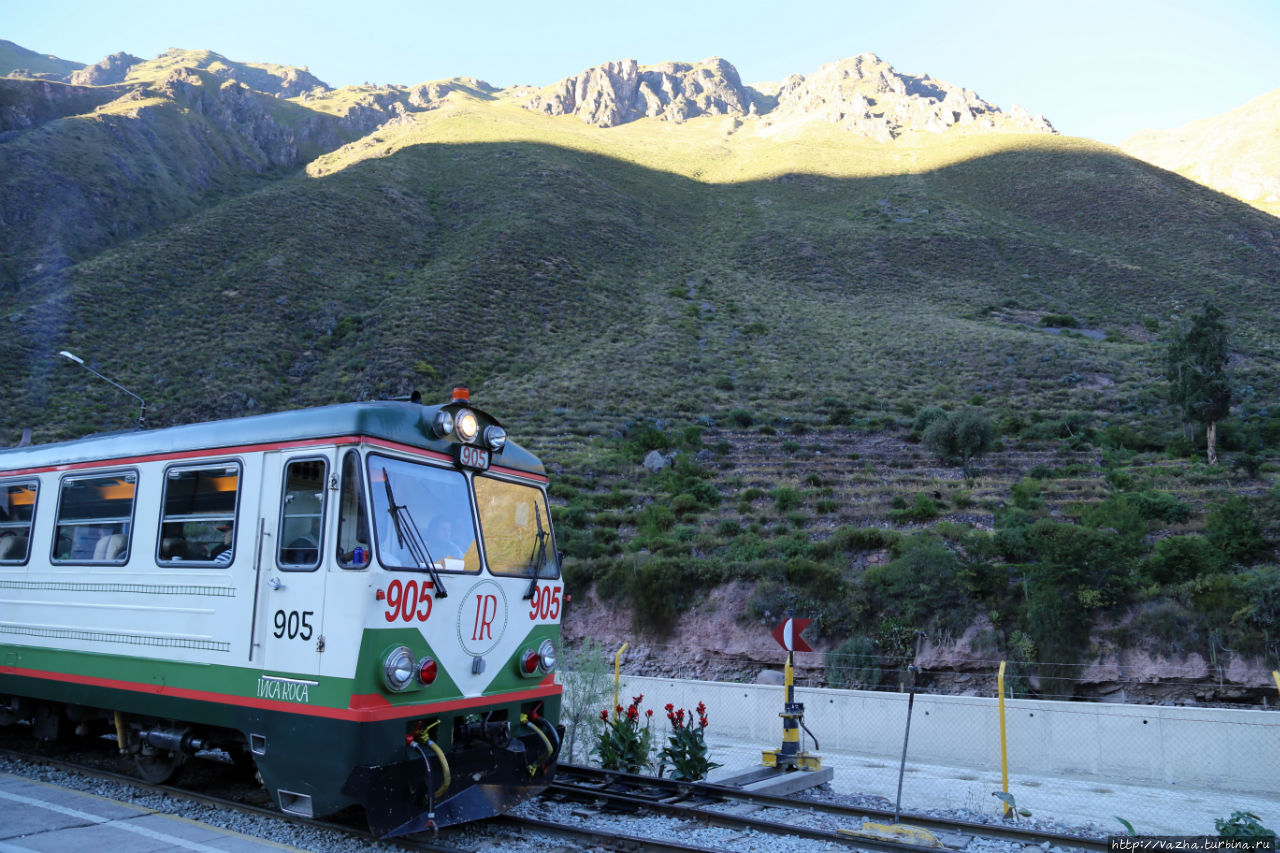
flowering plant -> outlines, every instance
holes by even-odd
[[[659,776],[663,775],[667,761],[672,764],[672,779],[684,781],[694,781],[705,778],[710,771],[723,765],[709,760],[704,734],[709,723],[705,703],[699,702],[695,709],[697,716],[697,726],[694,725],[694,714],[687,714],[686,709],[677,709],[669,702],[665,707],[672,730],[667,746],[662,750]]]
[[[611,718],[610,710],[604,709],[599,713],[603,726],[592,754],[598,756],[603,768],[633,773],[638,773],[651,764],[652,736],[651,728],[652,710],[645,711],[642,718],[640,708],[643,698],[642,694],[633,698],[631,704],[625,709],[620,705],[616,706]]]

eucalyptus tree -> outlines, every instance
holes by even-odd
[[[1222,318],[1222,313],[1214,304],[1206,302],[1203,311],[1175,334],[1168,351],[1166,362],[1170,399],[1187,420],[1204,424],[1206,428],[1207,460],[1210,465],[1217,465],[1216,441],[1217,423],[1228,415],[1232,396],[1231,380],[1227,370],[1229,356],[1227,328]]]

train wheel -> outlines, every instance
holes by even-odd
[[[145,781],[152,784],[168,784],[177,778],[186,759],[185,753],[147,747],[143,748],[135,757],[135,763],[139,776]]]

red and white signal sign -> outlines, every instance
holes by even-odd
[[[812,623],[812,619],[800,619],[788,618],[772,632],[773,636],[783,648],[789,652],[796,651],[811,652],[812,648],[807,644],[801,635],[806,628]]]

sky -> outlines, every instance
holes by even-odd
[[[698,0],[682,4],[480,0],[368,2],[245,0],[176,3],[135,0],[0,0],[0,37],[43,54],[89,64],[119,50],[149,59],[172,47],[211,50],[237,61],[305,66],[331,86],[396,83],[406,85],[455,76],[477,77],[499,87],[519,84],[545,85],[607,61],[633,57],[643,65],[721,56],[736,66],[744,83],[780,80],[792,73],[809,74],[824,63],[870,51],[906,74],[927,74],[970,89],[1006,110],[1016,103],[1047,118],[1063,133],[1117,144],[1140,129],[1165,129],[1223,112],[1280,87],[1280,0],[913,0],[900,4],[878,0]]]

